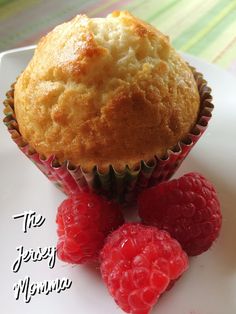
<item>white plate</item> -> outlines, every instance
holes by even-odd
[[[16,247],[23,245],[27,249],[31,248],[51,246],[56,245],[56,231],[55,218],[57,205],[66,197],[53,186],[19,150],[11,140],[5,126],[1,122],[0,127],[0,179],[1,203],[0,222],[1,256],[0,263],[1,271],[0,304],[1,312],[12,314],[19,313],[30,314],[53,313],[62,314],[66,313],[75,314],[100,314],[123,313],[108,294],[97,271],[85,266],[72,267],[57,260],[54,269],[49,269],[47,261],[23,263],[19,271],[14,274],[11,267],[18,255]],[[170,292],[163,296],[152,313],[163,314],[232,314],[236,313],[236,194],[236,143],[235,139],[236,135],[236,80],[233,76],[214,66],[190,56],[185,56],[188,61],[204,74],[213,90],[215,108],[212,119],[206,133],[198,143],[182,166],[177,175],[190,171],[199,171],[212,181],[216,185],[222,205],[223,215],[223,228],[219,239],[211,250],[201,256],[191,259],[191,265],[189,270]],[[72,280],[71,288],[60,293],[53,292],[48,295],[34,295],[27,305],[22,299],[15,300],[13,292],[13,284],[26,277],[30,277],[31,283],[51,279],[66,277]],[[22,49],[10,51],[1,55],[0,72],[0,93],[1,103],[7,90],[31,57],[33,52],[33,47],[27,47]],[[41,228],[30,229],[26,234],[22,232],[22,226],[21,221],[12,219],[12,215],[18,214],[28,210],[33,210],[47,218]]]

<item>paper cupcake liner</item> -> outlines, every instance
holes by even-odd
[[[5,115],[4,121],[10,133],[12,138],[21,150],[55,185],[68,195],[81,191],[86,191],[91,190],[124,203],[129,203],[133,202],[140,191],[145,188],[169,179],[174,174],[190,151],[206,129],[211,116],[211,112],[214,107],[212,103],[211,89],[208,87],[206,82],[201,74],[191,67],[197,84],[200,96],[200,110],[196,124],[191,131],[183,140],[178,142],[173,148],[169,149],[164,157],[153,156],[149,161],[140,161],[139,165],[133,169],[126,166],[122,172],[119,172],[111,165],[105,173],[100,171],[96,165],[91,171],[87,172],[80,166],[72,166],[68,160],[60,164],[54,156],[47,158],[38,154],[21,136],[14,112],[14,83],[11,87],[11,90],[6,94],[7,98],[4,103],[5,107],[4,111]]]

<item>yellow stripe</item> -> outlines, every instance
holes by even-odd
[[[232,10],[236,7],[236,2],[234,1],[230,3],[218,14],[218,15],[214,17],[208,25],[199,32],[190,40],[185,44],[180,47],[180,50],[185,51],[187,50],[196,44],[200,39],[204,37],[204,35],[210,31],[218,23]]]
[[[210,43],[206,48],[197,54],[198,56],[203,58],[211,62],[214,62],[214,60],[219,54],[232,40],[235,34],[236,24],[236,19],[232,24],[228,26],[225,30],[220,33],[220,36],[219,36],[212,41]]]
[[[190,27],[198,20],[202,17],[202,15],[211,10],[215,5],[215,0],[211,0],[205,1],[206,0],[202,0],[196,3],[195,1],[190,3],[189,1],[184,10],[178,10],[180,11],[178,15],[176,14],[176,18],[174,18],[172,24],[169,23],[172,23],[167,21],[171,20],[166,18],[166,20],[159,26],[164,30],[162,31],[170,35],[171,40],[173,40],[179,36],[189,27]],[[193,16],[193,11],[194,13],[194,19]],[[195,6],[192,5],[195,4]]]

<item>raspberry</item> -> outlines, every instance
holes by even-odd
[[[218,236],[222,221],[220,205],[214,186],[201,175],[193,172],[185,175],[178,179],[162,183],[141,193],[138,200],[139,214],[143,223],[149,225],[153,225],[169,232],[171,236],[177,239],[189,256],[198,255],[209,249]]]
[[[126,312],[136,314],[147,314],[157,301],[159,297],[167,288],[170,282],[178,278],[188,267],[188,257],[176,240],[171,238],[167,232],[159,230],[155,227],[142,225],[137,223],[126,223],[117,230],[112,233],[108,238],[100,254],[101,266],[101,273],[104,281],[107,286],[110,293],[113,297],[118,305]]]
[[[56,221],[58,225],[57,232],[59,238],[57,245],[57,254],[60,259],[66,262],[78,264],[96,260],[99,254],[100,249],[103,247],[106,236],[114,229],[120,226],[124,221],[119,205],[111,202],[95,194],[81,192],[63,201],[59,207],[58,210]]]

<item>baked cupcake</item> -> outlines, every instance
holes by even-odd
[[[41,39],[30,62],[15,84],[6,101],[5,122],[21,150],[53,181],[66,193],[70,194],[88,188],[123,201],[131,199],[142,188],[169,178],[175,171],[206,127],[212,107],[210,91],[201,75],[189,66],[170,45],[168,38],[153,27],[136,18],[129,13],[116,11],[104,18],[90,18],[80,14],[70,21],[58,26]]]

